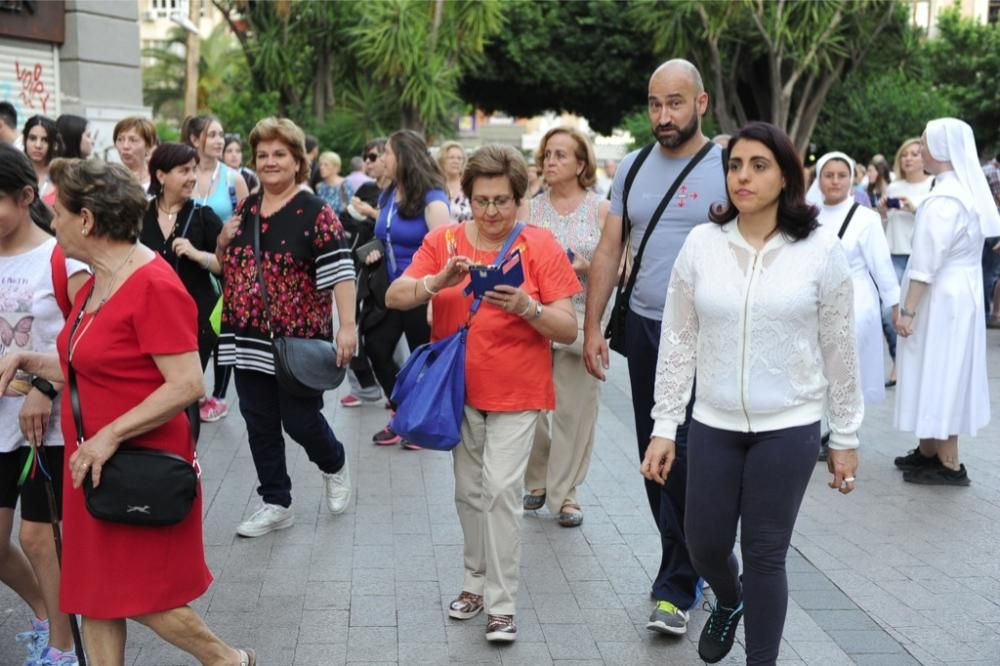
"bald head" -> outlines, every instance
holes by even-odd
[[[668,81],[686,80],[692,86],[694,95],[700,95],[704,90],[702,78],[697,68],[689,60],[677,58],[666,61],[657,68],[651,76],[649,84],[652,88],[656,82],[662,84]]]

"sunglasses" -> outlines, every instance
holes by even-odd
[[[377,153],[372,153],[365,156],[365,160],[369,162],[374,162],[378,160],[379,156]]]

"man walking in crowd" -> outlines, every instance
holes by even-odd
[[[590,269],[585,322],[584,360],[590,373],[603,381],[610,361],[608,345],[601,329],[601,317],[616,281],[626,239],[630,242],[630,264],[640,263],[626,318],[624,341],[626,346],[640,462],[649,442],[653,424],[650,412],[654,402],[654,377],[666,289],[676,257],[690,229],[708,221],[711,204],[727,201],[721,148],[709,142],[701,130],[701,120],[709,104],[699,71],[688,61],[676,58],[661,65],[649,80],[648,111],[657,146],[628,154],[622,161],[612,185],[610,210]],[[683,530],[686,484],[686,444],[690,405],[685,423],[678,429],[676,459],[665,486],[645,480],[648,501],[661,536],[662,560],[651,592],[657,603],[647,626],[650,630],[673,635],[686,633],[689,611],[697,602],[702,584],[689,559]],[[676,190],[665,207],[661,202],[678,179]],[[637,263],[637,251],[643,241],[648,244]],[[686,177],[681,172],[699,157]]]
[[[349,165],[350,171],[349,175],[344,178],[352,192],[356,192],[364,183],[374,181],[365,171],[365,162],[363,158],[359,156],[354,156],[350,161]]]

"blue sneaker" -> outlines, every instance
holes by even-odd
[[[79,662],[74,648],[68,651],[62,651],[51,646],[46,648],[39,659],[31,663],[31,666],[78,666]]]
[[[41,658],[42,654],[48,646],[49,640],[49,621],[45,620],[31,619],[32,630],[27,632],[21,632],[16,635],[16,640],[23,645],[27,653],[25,666],[33,666],[34,663]]]

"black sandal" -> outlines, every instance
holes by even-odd
[[[540,509],[545,505],[546,499],[546,494],[536,495],[529,493],[524,495],[523,500],[523,509],[531,511],[536,511]]]

